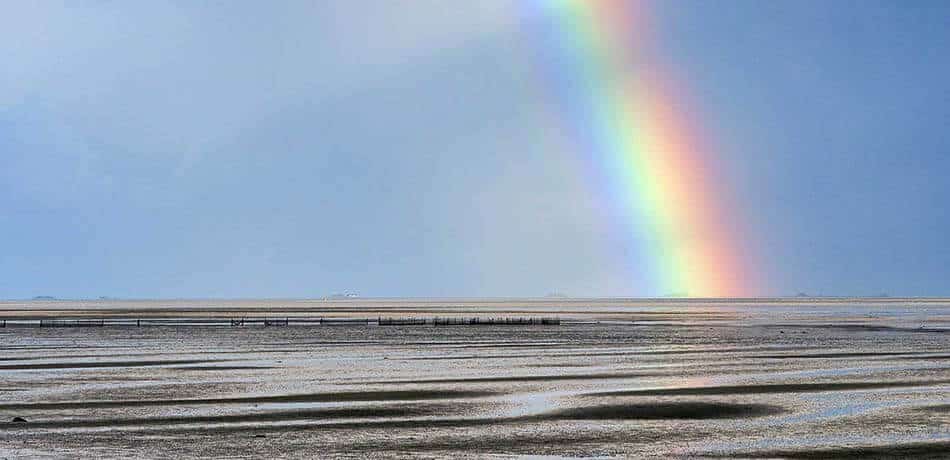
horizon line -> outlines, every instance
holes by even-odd
[[[71,302],[84,301],[95,302],[118,301],[310,301],[343,302],[378,301],[623,301],[627,302],[638,301],[673,302],[677,301],[694,302],[706,301],[711,302],[799,301],[820,300],[867,300],[888,301],[911,300],[950,300],[950,296],[928,295],[912,296],[870,295],[809,295],[742,297],[666,297],[606,296],[391,296],[352,296],[332,296],[306,297],[167,297],[71,297],[37,296],[29,298],[1,298],[0,302]]]

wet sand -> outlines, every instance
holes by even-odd
[[[479,458],[498,456],[744,458],[944,458],[950,449],[950,302],[917,299],[731,302],[561,301],[545,299],[509,301],[295,301],[53,302],[0,304],[8,318],[124,316],[143,317],[239,313],[248,315],[323,314],[353,318],[382,316],[460,314],[482,317],[525,314],[564,318],[562,325],[452,327],[359,325],[86,327],[76,328],[0,327],[0,457],[104,458],[227,457],[250,458],[376,457]]]
[[[800,459],[828,459],[832,458],[843,459],[892,459],[901,458],[946,459],[950,453],[950,441],[943,442],[919,443],[900,444],[884,446],[862,447],[846,447],[815,449],[763,451],[746,454],[747,458],[777,458]]]

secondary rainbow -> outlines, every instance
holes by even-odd
[[[662,68],[661,59],[651,56],[644,2],[621,0],[534,0],[527,19],[544,44],[537,49],[550,87],[555,88],[562,122],[569,128],[579,154],[593,162],[592,168],[603,181],[616,214],[637,246],[637,260],[628,261],[633,267],[649,266],[647,277],[651,286],[639,287],[639,292],[692,297],[745,297],[757,291],[743,241],[741,219],[726,203],[730,200],[714,169],[715,157],[691,117],[697,112],[686,105],[682,90]]]

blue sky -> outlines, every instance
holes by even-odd
[[[553,126],[551,108],[532,55],[539,45],[523,25],[524,5],[501,1],[455,2],[416,0],[409,2],[342,1],[312,2],[17,2],[6,5],[0,29],[0,299],[51,295],[65,297],[316,297],[349,290],[368,296],[540,296],[555,291],[578,296],[663,296],[631,272],[596,186],[583,171],[585,160]],[[656,45],[696,100],[705,128],[714,133],[736,207],[748,221],[747,245],[763,255],[760,268],[771,282],[759,295],[827,294],[950,295],[949,182],[950,128],[950,4],[938,1],[676,1],[657,2],[653,9]]]

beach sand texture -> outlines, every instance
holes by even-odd
[[[482,458],[488,456],[642,457],[875,458],[906,456],[941,458],[950,451],[950,302],[934,299],[812,299],[743,301],[609,300],[355,300],[339,301],[81,301],[5,302],[0,307],[8,325],[0,330],[0,457],[21,457],[373,457]],[[430,326],[426,325],[381,326],[362,323],[293,324],[286,326],[193,324],[136,326],[38,327],[40,318],[140,319],[266,317],[298,318],[457,317],[558,317],[561,325]]]

